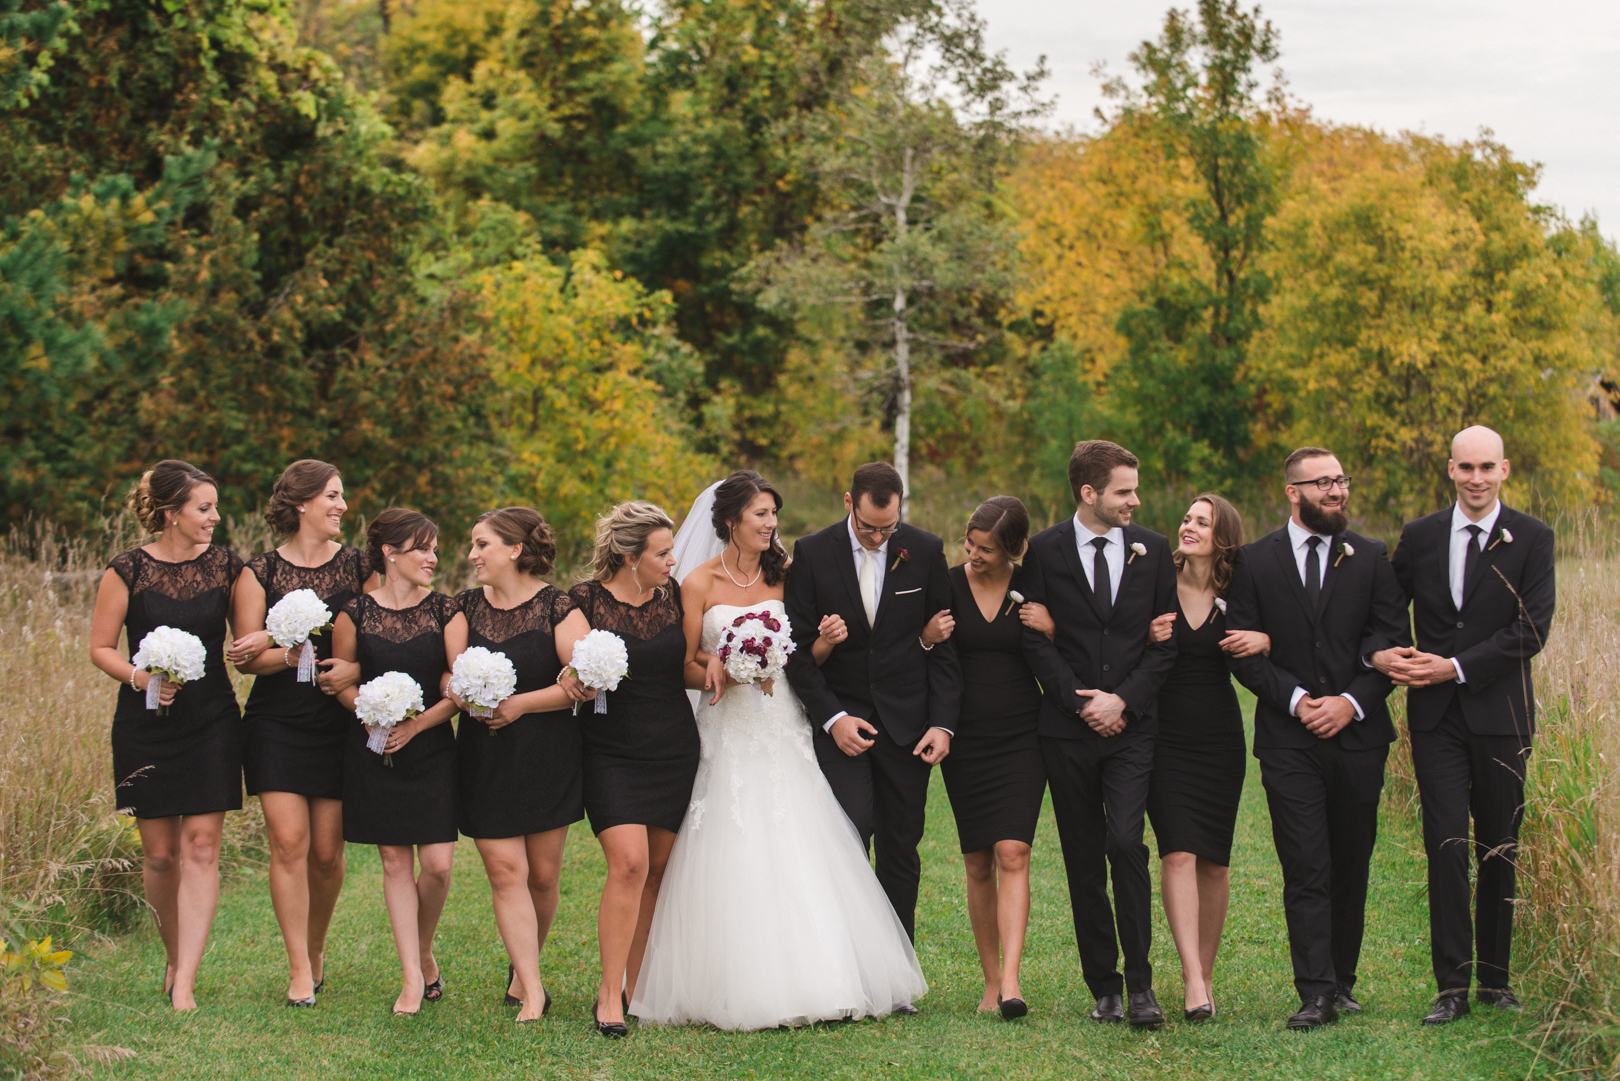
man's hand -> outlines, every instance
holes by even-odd
[[[951,735],[943,729],[935,727],[927,730],[912,752],[914,756],[920,756],[922,760],[931,766],[937,764],[949,754]]]
[[[1355,719],[1355,709],[1348,699],[1339,695],[1313,699],[1308,696],[1301,699],[1298,709],[1299,716],[1308,731],[1322,739],[1332,738]]]
[[[1169,612],[1156,617],[1151,621],[1148,634],[1148,642],[1155,643],[1166,641],[1172,636],[1177,613]]]
[[[1403,650],[1381,651],[1373,655],[1374,666],[1387,675],[1397,684],[1410,687],[1421,687],[1456,679],[1456,668],[1448,657],[1426,653],[1408,647]],[[1377,663],[1381,654],[1404,652],[1407,656],[1392,660],[1387,670]]]
[[[1417,652],[1411,647],[1397,647],[1373,652],[1368,659],[1372,666],[1381,673],[1402,684],[1405,674],[1397,674],[1404,666],[1404,662]]]
[[[1220,644],[1221,649],[1235,657],[1244,657],[1259,654],[1270,654],[1270,636],[1263,632],[1233,630],[1228,632]]]
[[[878,734],[876,729],[866,721],[860,718],[846,714],[833,723],[830,731],[835,743],[843,753],[851,757],[855,757],[872,747]]]
[[[1126,723],[1124,715],[1125,703],[1121,697],[1110,692],[1083,689],[1074,692],[1079,696],[1091,699],[1081,711],[1079,716],[1098,734],[1105,737],[1116,735],[1123,731]]]
[[[921,637],[925,644],[933,646],[948,639],[953,632],[955,623],[953,615],[948,608],[936,613],[924,627]]]

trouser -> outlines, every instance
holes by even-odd
[[[1040,739],[1064,860],[1082,974],[1094,997],[1151,989],[1151,886],[1148,849],[1143,842],[1144,817],[1153,757],[1154,736],[1127,732],[1107,738]],[[1114,895],[1111,907],[1107,891],[1111,869]],[[1117,967],[1122,949],[1125,962],[1123,976]]]
[[[1472,966],[1474,982],[1483,989],[1508,988],[1516,876],[1517,843],[1523,812],[1525,771],[1531,748],[1531,737],[1478,735],[1469,731],[1458,699],[1454,697],[1436,729],[1411,733],[1415,773],[1421,794],[1424,843],[1427,854],[1432,964],[1439,990],[1468,989]],[[1468,869],[1471,855],[1478,865],[1472,920]]]
[[[1276,847],[1284,878],[1284,900],[1295,986],[1302,1000],[1332,995],[1337,988],[1353,989],[1365,923],[1365,905],[1388,747],[1354,751],[1343,749],[1335,738],[1304,748],[1257,748]]]
[[[818,762],[834,794],[871,852],[875,840],[877,878],[911,940],[915,941],[915,914],[921,867],[918,848],[923,836],[931,766],[912,753],[912,746],[899,744],[887,733],[877,714],[864,719],[879,730],[873,746],[859,756],[847,756],[826,733],[816,730],[813,741]]]

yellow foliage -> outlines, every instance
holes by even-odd
[[[6,997],[12,1001],[31,995],[36,984],[51,991],[64,992],[68,986],[63,968],[72,956],[72,951],[52,949],[52,939],[47,936],[44,940],[32,941],[14,951],[5,940],[0,939],[0,981],[3,981]]]

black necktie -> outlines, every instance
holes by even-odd
[[[1309,607],[1314,612],[1317,608],[1320,590],[1321,571],[1318,550],[1322,538],[1313,535],[1307,539],[1308,550],[1305,563],[1305,585]]]
[[[1112,586],[1108,563],[1104,553],[1109,539],[1105,537],[1098,537],[1091,542],[1095,549],[1094,564],[1094,588],[1102,618],[1105,623],[1111,618],[1112,600]]]
[[[1466,591],[1478,561],[1480,553],[1479,539],[1484,530],[1479,525],[1470,524],[1465,527],[1470,536],[1466,548],[1464,567],[1463,600],[1465,604],[1467,599]]]

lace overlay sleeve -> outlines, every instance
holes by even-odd
[[[593,602],[593,587],[599,585],[593,580],[576,584],[567,592],[572,607],[581,611],[585,616],[587,621],[592,627],[596,627],[596,622]]]
[[[109,568],[117,574],[130,592],[134,592],[137,578],[137,549],[119,554],[109,564]]]
[[[185,562],[171,563],[156,559],[139,548],[117,556],[109,565],[125,583],[131,594],[150,591],[172,599],[189,600],[215,589],[221,589],[229,596],[244,564],[233,550],[217,545],[209,547],[203,554]]]
[[[573,603],[585,612],[592,627],[648,641],[671,624],[679,624],[683,617],[679,591],[672,585],[639,606],[623,604],[602,583],[592,580],[575,587],[569,592]]]
[[[567,593],[557,588],[548,586],[541,594],[550,610],[550,621],[553,628],[560,624],[576,607],[572,597]]]
[[[232,591],[245,565],[244,559],[233,549],[227,548],[221,548],[224,558],[227,576],[226,591]]]
[[[273,552],[265,552],[257,555],[247,562],[246,567],[254,576],[267,595],[273,590],[273,562],[272,558]]]
[[[349,548],[348,552],[353,560],[354,574],[353,590],[358,593],[362,591],[366,582],[370,578],[372,571],[368,557],[364,550],[357,548]]]
[[[511,609],[498,609],[490,604],[481,588],[464,591],[455,598],[457,609],[467,618],[469,630],[488,641],[500,643],[530,632],[554,633],[556,626],[575,607],[569,596],[547,584],[528,601]]]
[[[354,626],[357,634],[361,625],[361,616],[360,612],[365,596],[354,596],[341,608],[341,614],[346,615]]]

